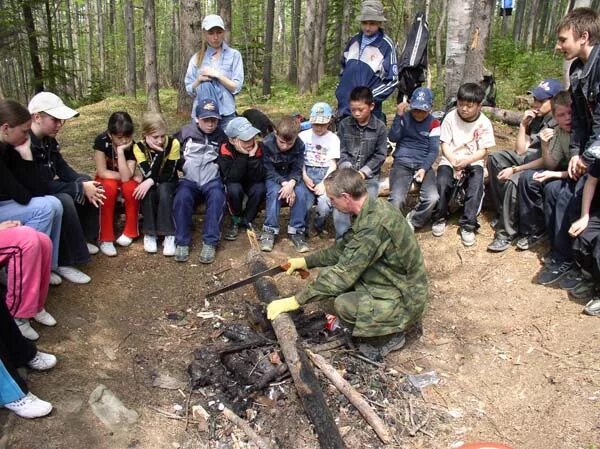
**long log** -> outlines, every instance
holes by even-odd
[[[481,108],[483,112],[490,115],[494,120],[500,121],[509,125],[514,126],[519,126],[523,115],[523,112],[507,110],[499,108],[494,108],[485,106]]]
[[[282,312],[272,323],[279,344],[303,407],[313,425],[322,449],[342,449],[346,448],[324,396],[315,373],[300,343],[296,328],[289,314]],[[257,280],[254,285],[258,297],[261,302],[267,303],[280,297],[279,291],[271,278],[264,277]],[[248,259],[251,275],[264,271],[268,268],[261,254],[252,250],[248,253]]]
[[[339,391],[343,393],[346,397],[356,408],[376,433],[383,443],[388,444],[393,441],[388,428],[386,425],[373,410],[368,403],[359,392],[350,385],[335,368],[328,363],[325,358],[308,350],[307,353],[312,362],[320,369]]]

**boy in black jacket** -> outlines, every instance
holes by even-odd
[[[265,182],[265,172],[262,161],[263,151],[262,144],[256,140],[256,135],[261,132],[244,117],[236,117],[227,124],[225,131],[229,141],[221,145],[219,153],[218,163],[221,171],[221,175],[226,188],[228,206],[231,216],[231,223],[224,235],[225,240],[236,240],[240,227],[244,228],[251,224],[258,212],[261,203],[264,199],[266,193]],[[247,198],[246,207],[242,207],[245,194]]]

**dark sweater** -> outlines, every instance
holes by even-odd
[[[9,200],[11,199],[19,203],[24,205],[28,203],[32,197],[44,195],[48,188],[47,183],[43,178],[41,167],[34,161],[29,161],[22,159],[20,155],[11,145],[5,144],[0,144],[0,201]]]
[[[279,184],[285,181],[295,180],[297,185],[302,181],[302,169],[304,161],[304,154],[305,148],[304,144],[300,138],[296,138],[294,145],[289,150],[282,152],[277,145],[275,135],[272,133],[265,138],[263,142],[264,155],[263,162],[266,174],[266,178]]]
[[[396,143],[396,148],[393,155],[395,162],[407,168],[417,170],[423,168],[426,172],[430,169],[439,153],[440,131],[440,122],[430,114],[421,122],[416,121],[410,112],[407,112],[402,115],[396,114],[388,136],[389,140]]]
[[[223,143],[220,148],[218,162],[224,183],[231,183],[252,184],[265,181],[265,170],[263,164],[263,148],[262,143],[258,143],[258,148],[255,156],[250,157],[246,154],[239,153],[231,143]]]

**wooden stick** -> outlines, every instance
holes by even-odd
[[[231,422],[237,426],[247,435],[249,439],[261,449],[274,449],[272,445],[257,434],[245,420],[236,415],[233,411],[226,407],[224,407],[222,411],[223,415]]]
[[[320,355],[307,350],[307,353],[312,362],[319,368],[338,390],[344,394],[347,398],[357,409],[368,423],[373,429],[384,444],[388,444],[392,442],[392,438],[388,428],[385,424],[374,411],[360,393],[353,388],[339,373],[335,368],[331,365]]]

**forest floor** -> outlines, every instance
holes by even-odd
[[[320,375],[327,400],[348,448],[455,448],[468,441],[498,441],[518,449],[591,449],[600,444],[600,328],[598,319],[581,314],[582,304],[569,300],[565,291],[535,284],[545,246],[534,252],[519,252],[512,248],[501,254],[490,254],[485,249],[494,234],[489,225],[490,213],[484,211],[475,247],[462,247],[453,218],[444,237],[435,239],[427,229],[416,234],[425,257],[430,283],[430,302],[423,321],[423,334],[411,337],[403,350],[386,356],[385,366],[377,367],[358,361],[341,349],[324,355],[371,401],[375,410],[393,430],[395,443],[384,447],[351,405]],[[13,449],[188,448],[250,448],[243,434],[218,415],[208,389],[189,393],[187,369],[196,348],[224,340],[214,329],[233,322],[246,324],[244,303],[258,303],[251,286],[205,301],[202,294],[247,275],[245,257],[250,245],[243,235],[234,242],[221,242],[214,265],[197,264],[202,216],[198,217],[190,262],[179,264],[161,255],[146,255],[139,240],[113,258],[97,255],[85,270],[93,279],[89,285],[63,284],[50,290],[47,307],[59,322],[55,328],[42,328],[38,347],[58,355],[59,365],[49,372],[28,374],[31,391],[55,405],[50,417],[29,422],[0,411],[1,446]],[[255,397],[249,416],[257,432],[283,449],[313,449],[319,446],[290,380],[281,385],[281,398],[272,401],[261,394]],[[91,145],[94,135],[102,130],[109,112],[130,103],[121,99],[81,108],[82,117],[67,124],[60,137],[67,159],[81,170],[91,170]],[[107,429],[93,413],[87,399],[99,384],[105,385],[129,408],[140,414],[136,423],[121,429]],[[291,243],[284,238],[277,241],[274,252],[266,255],[269,262],[278,263],[295,254]],[[409,385],[409,376],[434,371],[440,381],[419,391]],[[274,278],[282,295],[294,294],[306,281],[282,276]],[[212,413],[207,432],[202,430],[188,412],[197,403]],[[163,374],[182,381],[181,389],[170,390],[151,386]],[[515,136],[509,128],[498,126],[498,147],[508,147]],[[331,239],[310,239],[313,250],[331,244]]]

